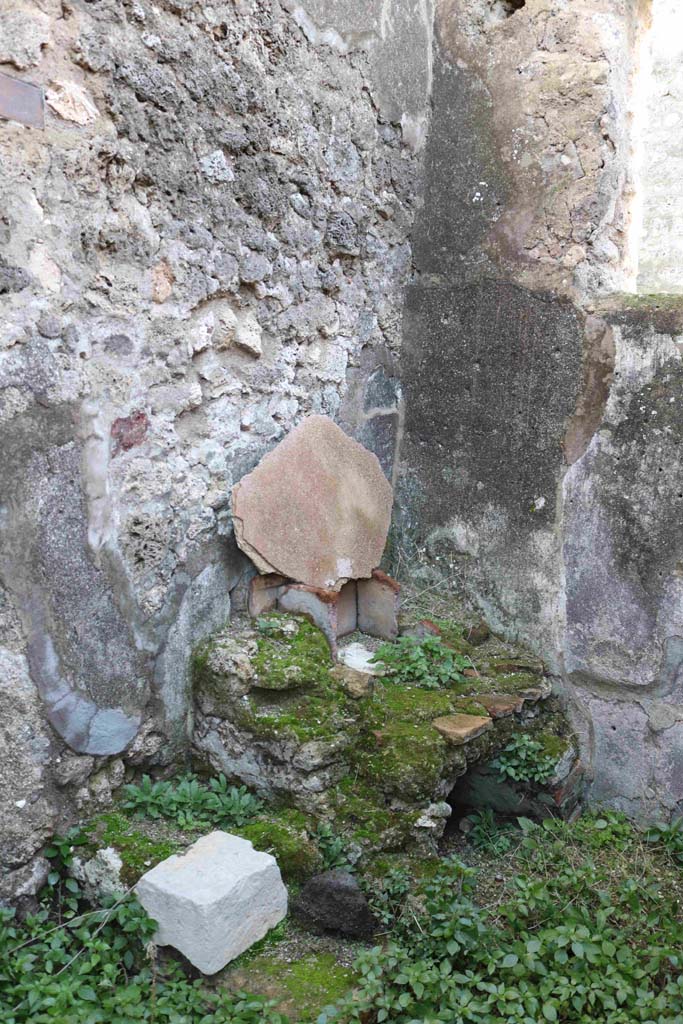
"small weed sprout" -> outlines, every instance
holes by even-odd
[[[466,838],[474,847],[495,856],[501,856],[509,851],[513,844],[510,826],[499,826],[491,808],[485,808],[480,811],[468,816],[465,820],[471,825]]]

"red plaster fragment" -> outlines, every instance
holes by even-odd
[[[147,415],[141,411],[135,411],[130,416],[116,419],[111,425],[111,435],[113,442],[112,458],[116,456],[121,450],[126,451],[142,443],[146,435],[149,422]]]

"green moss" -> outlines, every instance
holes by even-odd
[[[244,698],[232,713],[231,718],[238,725],[252,733],[254,737],[272,740],[290,738],[302,743],[314,740],[327,741],[337,743],[345,733],[350,742],[356,715],[356,709],[353,702],[331,677],[328,684],[322,685],[315,693],[289,695],[278,703],[253,693]]]
[[[336,1002],[352,988],[356,977],[352,969],[339,964],[334,954],[329,952],[309,953],[290,962],[278,958],[276,947],[272,952],[263,954],[249,961],[240,971],[236,981],[250,992],[263,995],[276,1001],[279,1010],[295,1023],[306,1024],[315,1021],[324,1007]]]
[[[459,653],[470,656],[472,652],[472,647],[465,638],[465,626],[460,622],[450,619],[438,619],[434,620],[434,624],[439,628],[442,640]]]
[[[376,687],[371,698],[362,705],[361,711],[365,725],[371,729],[381,728],[390,720],[413,722],[431,721],[435,718],[450,713],[452,702],[451,691],[437,690],[425,690],[418,687],[398,684],[386,681]]]
[[[452,700],[452,708],[454,713],[471,715],[476,716],[487,716],[488,714],[485,707],[472,697],[460,697]]]
[[[367,743],[356,747],[351,752],[352,760],[362,776],[373,781],[384,792],[405,798],[423,799],[433,794],[439,782],[446,759],[446,742],[429,722],[388,720]]]
[[[502,673],[496,676],[485,674],[489,670],[485,668],[484,673],[478,677],[467,680],[467,694],[476,698],[476,694],[503,694],[514,695],[530,689],[536,689],[543,685],[543,680],[537,675],[524,672],[518,672]]]
[[[303,881],[322,869],[322,858],[316,845],[311,839],[307,831],[308,820],[305,815],[293,809],[284,809],[233,831],[253,843],[255,849],[271,853],[275,857],[286,881]]]
[[[483,659],[478,668],[484,674],[491,676],[498,676],[503,675],[507,677],[516,674],[525,674],[535,677],[542,676],[544,672],[543,661],[529,654],[512,653],[508,655],[500,655]]]
[[[359,845],[366,850],[374,850],[399,848],[406,842],[415,819],[415,814],[390,810],[387,806],[385,793],[364,779],[350,776],[342,780],[332,794],[332,807],[335,818],[335,829],[346,840]]]
[[[353,985],[355,978],[354,972],[349,968],[339,965],[333,953],[319,953],[305,956],[282,969],[282,965],[273,965],[287,990],[300,1007],[302,1012],[301,1021],[313,1020],[316,1013],[324,1006],[334,1002],[343,996]]]
[[[432,881],[437,874],[443,869],[443,859],[437,856],[424,856],[402,852],[400,853],[382,853],[367,860],[364,867],[363,877],[376,882],[385,878],[392,870],[401,869],[406,871],[413,883],[411,889],[418,892],[422,886]]]
[[[433,691],[387,682],[376,688],[371,698],[361,704],[362,726],[362,741],[351,748],[350,757],[360,776],[385,793],[420,799],[431,796],[439,780],[445,760],[446,743],[431,724],[434,719],[451,713],[453,697],[451,691]]]
[[[255,687],[243,697],[236,698],[228,694],[220,673],[212,670],[210,656],[212,646],[221,646],[221,636],[199,647],[193,659],[195,686],[211,698],[219,713],[260,740],[292,739],[302,743],[314,740],[337,742],[340,735],[352,729],[355,713],[354,704],[331,673],[332,665],[328,644],[321,632],[307,621],[292,616],[268,615],[258,620],[259,631],[253,663],[257,678]]]
[[[610,308],[621,307],[629,309],[646,310],[653,309],[654,311],[662,309],[683,311],[683,295],[679,294],[655,293],[619,293],[610,297]]]
[[[262,635],[258,638],[254,666],[258,680],[258,686],[272,690],[287,690],[296,687],[319,689],[329,685],[332,662],[329,646],[322,632],[306,620],[290,616],[270,615],[258,619],[258,626]]]
[[[169,837],[163,838],[153,838],[134,827],[129,819],[119,812],[108,812],[97,817],[87,824],[84,829],[91,838],[88,849],[93,853],[99,848],[112,847],[119,853],[123,866],[121,874],[122,880],[127,887],[132,887],[147,870],[183,849],[183,844]]]
[[[190,666],[193,692],[201,697],[210,709],[211,713],[221,717],[229,717],[234,703],[234,695],[230,684],[232,680],[227,680],[225,674],[220,668],[222,652],[227,653],[230,662],[230,656],[240,649],[239,640],[225,631],[214,635],[203,642],[195,649],[191,657]]]
[[[547,756],[553,758],[557,763],[570,747],[570,740],[566,737],[547,732],[534,732],[532,737],[543,745],[542,756]]]

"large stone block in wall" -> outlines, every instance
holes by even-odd
[[[581,381],[582,341],[580,317],[571,305],[551,295],[534,293],[508,283],[491,280],[461,287],[412,287],[408,290],[402,368],[407,407],[406,426],[411,463],[430,500],[424,511],[425,526],[447,523],[451,515],[474,520],[494,508],[526,533],[553,522],[556,500],[555,491],[563,466],[563,441],[568,417],[574,412]]]
[[[593,751],[595,797],[621,806],[630,813],[649,817],[681,809],[683,798],[683,553],[681,522],[683,507],[683,366],[679,341],[683,330],[682,305],[664,304],[660,309],[618,307],[605,314],[612,323],[617,346],[614,379],[602,424],[584,455],[573,464],[564,481],[563,558],[566,618],[563,642],[566,672],[578,704],[588,709],[590,718],[587,740]]]
[[[683,364],[675,319],[625,312],[612,315],[617,343],[614,381],[602,424],[584,455],[570,468],[564,483],[564,559],[567,588],[566,664],[568,673],[648,691],[683,702],[683,597],[681,518],[683,514]]]
[[[553,662],[558,625],[559,549],[554,527],[557,487],[565,468],[563,446],[567,423],[575,409],[582,379],[583,343],[580,316],[569,303],[500,281],[486,280],[474,284],[448,287],[411,286],[407,294],[401,379],[407,407],[403,456],[408,469],[402,503],[409,509],[408,528],[428,550],[443,575],[461,576],[492,622],[501,627],[513,623],[518,635],[543,639],[545,653]]]

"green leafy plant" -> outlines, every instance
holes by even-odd
[[[491,762],[491,766],[497,770],[500,774],[520,782],[532,782],[543,784],[549,781],[553,774],[556,764],[556,758],[549,754],[545,753],[543,744],[526,733],[519,733],[511,740],[500,754]]]
[[[650,844],[655,844],[665,851],[670,858],[679,865],[683,865],[683,819],[679,819],[669,824],[663,823],[657,823],[649,827],[646,832],[646,839]]]
[[[406,916],[399,919],[387,944],[362,953],[356,965],[361,979],[352,997],[322,1011],[317,1024],[360,1022],[399,1024],[592,1024],[677,1024],[683,1017],[683,924],[674,887],[667,896],[651,863],[649,876],[609,875],[615,857],[605,853],[605,865],[600,866],[574,849],[571,827],[560,821],[547,827],[524,822],[519,855],[514,854],[516,865],[528,864],[529,870],[509,878],[504,899],[496,900],[485,910],[474,902],[476,875],[455,859],[447,860],[433,882],[425,887],[424,909],[416,921]]]
[[[316,828],[315,839],[322,858],[325,870],[339,869],[353,872],[355,867],[347,851],[343,841],[333,830],[332,826],[326,822],[321,822]]]
[[[407,897],[411,888],[410,874],[403,868],[394,866],[381,880],[370,883],[366,880],[361,881],[361,886],[367,898],[374,917],[386,928],[393,927],[399,918],[405,906]]]
[[[76,850],[88,843],[88,836],[76,826],[62,836],[57,834],[43,851],[44,855],[50,862],[47,884],[43,894],[46,899],[52,900],[61,920],[66,920],[78,914],[81,891],[78,882],[67,873],[72,864]]]
[[[209,989],[202,981],[187,981],[179,964],[173,961],[158,966],[148,946],[156,927],[136,902],[130,898],[101,909],[74,917],[68,924],[55,925],[45,907],[20,924],[12,910],[0,909],[0,1004],[3,1024],[132,1024],[139,1021],[154,1024],[286,1024],[286,1018],[274,1011],[272,1003],[242,994],[232,994],[223,989]]]
[[[486,851],[495,856],[501,856],[509,851],[513,844],[510,826],[500,826],[496,821],[493,811],[489,808],[485,808],[470,815],[466,819],[470,825],[467,835],[467,839],[475,848]]]
[[[373,662],[382,665],[386,676],[399,683],[410,684],[427,689],[437,689],[464,681],[463,670],[472,664],[467,656],[459,654],[447,646],[437,637],[418,638],[403,636],[393,643],[383,644],[374,655]]]
[[[229,784],[222,774],[203,783],[195,775],[186,775],[175,781],[153,781],[145,774],[139,784],[130,784],[124,787],[122,805],[125,810],[139,818],[167,818],[183,828],[196,828],[213,827],[220,828],[239,827],[253,820],[263,809],[262,803],[244,787],[236,787]]]

